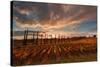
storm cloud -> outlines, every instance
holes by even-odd
[[[60,30],[64,30],[65,32],[64,27],[67,30],[78,30],[78,27],[79,29],[81,23],[87,23],[83,21],[96,20],[97,16],[97,7],[95,6],[78,5],[66,4],[59,4],[49,3],[29,2],[20,2],[22,1],[18,2],[16,1],[14,2],[13,3],[13,20],[17,21],[16,22],[16,25],[21,28],[31,28],[36,29],[38,28],[42,30],[46,30],[53,31],[58,30],[56,31]],[[97,23],[95,22],[94,22],[95,24]]]

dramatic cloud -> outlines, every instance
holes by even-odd
[[[88,6],[78,5],[74,5],[58,4],[44,3],[24,2],[19,2],[15,1],[14,3],[13,1],[13,20],[17,21],[16,22],[16,26],[20,28],[33,28],[34,30],[36,29],[40,30],[53,31],[62,31],[66,32],[66,31],[68,32],[69,31],[73,32],[71,31],[78,31],[78,27],[79,28],[81,23],[87,23],[83,21],[96,20],[97,16],[97,7],[95,6]],[[96,24],[98,23],[94,22],[96,26]],[[97,29],[92,29],[95,30]]]

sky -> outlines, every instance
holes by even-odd
[[[75,34],[82,35],[84,32],[84,34],[89,33],[97,33],[97,8],[96,6],[82,5],[67,4],[63,4],[49,3],[33,2],[26,2],[18,1],[14,1],[13,4],[13,31],[22,31],[26,29],[27,27],[29,30],[36,31],[48,31],[49,33],[58,34],[58,33],[65,34]]]

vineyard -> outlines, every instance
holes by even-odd
[[[33,65],[40,64],[47,64],[62,63],[77,62],[92,61],[96,61],[97,59],[97,42],[96,37],[87,37],[89,38],[83,37],[78,37],[74,38],[68,38],[59,40],[58,38],[54,39],[56,38],[48,39],[38,39],[38,42],[37,39],[36,40],[35,38],[33,43],[33,39],[28,39],[26,43],[25,41],[27,40],[25,40],[23,45],[23,40],[13,40],[12,51],[13,49],[12,55],[13,53],[12,60],[13,61],[12,65],[17,65],[15,66],[22,65],[28,65],[35,64]]]

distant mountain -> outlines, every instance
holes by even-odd
[[[25,31],[11,31],[13,32],[13,36],[23,36]],[[28,34],[32,34],[33,32],[36,33],[37,31],[33,31],[28,30]],[[42,31],[38,31],[39,32],[40,32]]]
[[[20,36],[24,35],[24,31],[13,31],[13,36]]]

